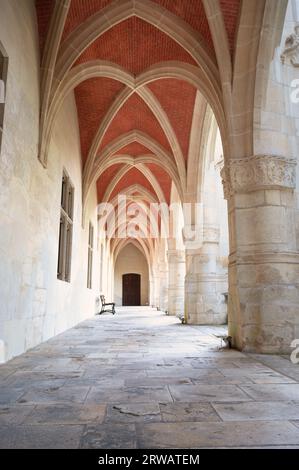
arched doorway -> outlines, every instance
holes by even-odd
[[[129,273],[122,276],[122,302],[123,306],[141,306],[141,275],[134,273]]]
[[[116,257],[114,268],[114,300],[118,306],[144,306],[149,305],[149,297],[150,289],[149,285],[150,281],[149,276],[149,270],[148,263],[141,249],[140,249],[133,243],[129,243],[122,247]]]

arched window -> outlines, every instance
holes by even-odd
[[[1,152],[1,147],[3,131],[4,115],[5,102],[6,94],[7,68],[8,70],[8,57],[3,47],[1,41],[0,44],[0,150]]]

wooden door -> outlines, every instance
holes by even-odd
[[[128,274],[124,274],[122,283],[123,291],[123,303],[122,301],[123,306],[141,306],[141,276],[138,274],[130,273]]]

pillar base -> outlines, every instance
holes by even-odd
[[[299,253],[265,253],[257,257],[245,257],[229,268],[230,287],[229,304],[229,334],[233,339],[233,346],[242,351],[269,354],[290,354],[293,349],[290,344],[299,337]]]

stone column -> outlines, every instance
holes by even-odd
[[[185,262],[185,250],[169,250],[167,254],[168,256],[168,311],[169,315],[173,315],[184,316],[184,282],[186,269]]]
[[[159,286],[159,308],[161,311],[168,312],[168,283],[169,285],[168,278],[168,266],[166,262],[160,262],[159,265],[159,277],[160,281]]]
[[[240,350],[268,353],[289,353],[291,341],[299,337],[299,255],[296,249],[295,207],[294,192],[296,181],[296,162],[291,159],[267,155],[261,155],[248,158],[231,160],[222,171],[225,196],[228,201],[230,241],[229,272],[229,333],[233,339],[233,344]]]
[[[185,290],[186,321],[191,324],[205,325],[220,324],[225,324],[227,320],[227,309],[225,293],[227,292],[227,275],[219,272],[218,266],[218,262],[220,231],[218,225],[206,224],[203,228],[203,236],[201,248],[186,250],[186,267]]]
[[[151,307],[155,307],[155,283],[153,277],[153,275],[150,275],[149,284],[149,304]]]
[[[155,308],[159,308],[160,298],[160,291],[159,287],[160,283],[160,276],[158,266],[156,262],[154,267],[153,265],[153,273],[151,285],[152,292],[151,301],[151,306]]]

